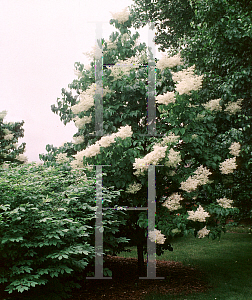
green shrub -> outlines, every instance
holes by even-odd
[[[22,292],[38,288],[44,285],[48,287],[53,286],[53,290],[60,289],[63,295],[78,285],[75,279],[94,261],[95,249],[94,251],[95,215],[96,206],[95,199],[95,180],[86,178],[85,173],[78,171],[64,171],[54,167],[50,168],[29,164],[17,166],[10,166],[6,169],[0,169],[0,282],[6,284],[6,290],[10,293],[15,291]],[[104,252],[108,253],[117,248],[119,242],[127,242],[124,238],[115,239],[114,235],[122,221],[122,211],[115,212],[111,210],[106,210],[103,214],[104,240]],[[120,192],[103,189],[103,206],[109,206],[110,199],[118,196]]]

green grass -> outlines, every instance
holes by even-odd
[[[244,225],[232,226],[227,225],[227,230],[231,232],[242,233],[252,233],[252,225],[248,226]]]
[[[243,233],[229,233],[223,234],[220,240],[212,240],[207,238],[201,239],[190,237],[179,238],[173,242],[174,252],[167,251],[161,256],[156,258],[163,260],[179,261],[186,265],[194,266],[203,271],[206,275],[206,280],[213,288],[206,293],[187,295],[178,295],[174,296],[170,295],[147,295],[145,300],[164,300],[168,299],[175,300],[189,300],[193,299],[202,300],[248,300],[252,299],[252,234],[247,233],[247,229],[244,229]],[[136,248],[131,253],[123,252],[119,256],[130,257],[137,257]]]

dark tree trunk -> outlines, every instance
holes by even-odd
[[[145,277],[146,275],[145,273],[144,262],[143,245],[144,244],[139,244],[137,245],[138,261],[138,276],[141,277]]]

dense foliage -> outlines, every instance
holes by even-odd
[[[0,171],[0,252],[1,260],[0,273],[1,283],[6,284],[6,290],[10,293],[15,291],[22,292],[27,291],[32,288],[44,299],[61,299],[60,296],[66,296],[73,287],[79,287],[78,281],[83,280],[83,272],[88,266],[94,265],[95,215],[96,205],[95,200],[96,190],[95,179],[87,178],[83,171],[78,171],[70,173],[55,167],[46,168],[45,166],[32,164],[26,164],[18,166],[9,165],[7,169],[3,167]],[[104,253],[113,253],[113,248],[118,249],[118,244],[126,241],[124,237],[116,239],[113,234],[118,230],[119,224],[123,223],[122,212],[113,213],[109,209],[103,215],[104,241]],[[119,193],[103,188],[103,207],[109,206],[112,199],[117,198]],[[46,288],[41,289],[45,284]]]
[[[237,159],[238,167],[229,183],[229,186],[240,209],[241,217],[246,218],[251,217],[252,201],[252,174],[251,170],[252,156],[251,124],[252,114],[252,13],[252,2],[245,0],[236,1],[230,0],[199,1],[183,0],[156,1],[142,0],[135,0],[131,14],[134,20],[134,26],[138,28],[150,21],[156,23],[156,42],[161,50],[171,52],[179,49],[184,59],[188,64],[193,65],[201,74],[205,74],[202,88],[199,92],[197,103],[203,103],[211,99],[221,99],[221,103],[234,103],[239,99],[243,99],[240,110],[236,114],[224,116],[220,114],[215,117],[217,142],[216,151],[219,144],[228,144],[233,139],[243,145],[241,155]]]

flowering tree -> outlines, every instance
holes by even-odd
[[[233,126],[234,120],[242,108],[243,99],[222,98],[210,93],[206,96],[206,90],[210,89],[206,75],[196,70],[195,65],[189,63],[178,51],[170,55],[164,55],[156,64],[156,131],[160,136],[148,136],[146,105],[148,101],[148,81],[147,56],[151,57],[145,44],[137,43],[138,34],[132,35],[129,29],[132,23],[132,17],[125,11],[113,17],[112,22],[118,31],[111,34],[109,41],[99,41],[103,52],[103,127],[105,132],[103,136],[90,135],[95,126],[95,84],[94,69],[100,58],[101,54],[97,48],[91,53],[93,60],[90,67],[85,68],[82,64],[76,63],[76,74],[79,78],[69,85],[70,89],[77,91],[77,95],[73,97],[71,92],[62,91],[63,98],[57,100],[57,107],[53,104],[52,111],[60,115],[62,122],[74,121],[78,130],[71,143],[67,143],[61,148],[53,150],[50,146],[50,153],[41,157],[48,163],[48,154],[52,163],[62,162],[74,169],[90,165],[110,165],[105,167],[103,185],[107,187],[115,186],[122,190],[120,200],[112,205],[135,207],[146,207],[148,184],[148,165],[163,165],[156,167],[156,229],[148,235],[151,241],[156,241],[158,254],[165,249],[170,249],[171,238],[191,233],[200,238],[207,236],[216,237],[225,229],[226,218],[234,217],[239,212],[229,184],[237,170],[241,153],[246,152],[242,143],[243,133]],[[146,212],[128,211],[127,216],[127,226],[121,227],[120,234],[131,238],[131,245],[137,245],[139,262],[143,262],[143,251],[146,241],[148,221]]]
[[[23,154],[25,150],[25,143],[22,143],[19,147],[17,143],[19,138],[20,138],[24,136],[24,131],[22,127],[24,123],[24,121],[20,122],[14,122],[16,123],[8,122],[8,123],[3,121],[7,113],[6,111],[2,111],[1,113],[0,111],[0,164],[2,164],[6,161],[23,163],[23,162],[27,161],[27,157]]]
[[[251,1],[243,0],[239,1],[227,0],[201,1],[181,0],[169,0],[168,3],[163,1],[135,0],[131,13],[134,25],[137,29],[148,21],[156,22],[156,42],[162,50],[169,49],[180,49],[181,53],[188,64],[195,65],[195,69],[204,75],[203,87],[199,92],[199,102],[206,103],[205,99],[211,100],[208,105],[209,109],[216,113],[215,121],[218,132],[218,143],[229,145],[234,141],[242,145],[240,155],[236,157],[237,168],[232,176],[225,176],[226,186],[230,188],[242,215],[245,218],[250,217],[252,208],[251,197],[252,183],[251,164],[251,145],[252,71],[252,45],[251,40],[252,36],[251,27]],[[226,103],[225,114],[218,113],[218,104],[223,107]],[[224,166],[228,163],[234,167],[234,156],[231,160],[227,161]]]

